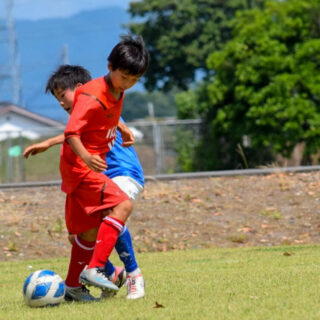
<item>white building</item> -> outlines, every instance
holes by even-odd
[[[15,138],[21,136],[30,139],[37,139],[43,135],[47,135],[51,132],[63,131],[65,127],[65,124],[40,115],[29,111],[25,109],[7,102],[0,102],[0,141],[6,140],[8,138]]]

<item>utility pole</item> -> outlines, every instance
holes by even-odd
[[[10,97],[6,97],[5,99],[10,100],[15,104],[22,106],[22,94],[21,84],[20,69],[18,61],[18,52],[16,35],[15,28],[15,22],[13,16],[13,0],[4,0],[4,7],[5,17],[4,15],[5,24],[1,28],[0,33],[1,31],[0,37],[2,50],[1,50],[5,58],[4,65],[0,66],[0,80],[3,81],[9,82],[10,89],[0,86],[0,96],[0,100],[4,100],[1,96],[10,92]],[[5,94],[1,94],[2,89]],[[3,64],[2,60],[0,63]]]
[[[64,44],[62,50],[61,58],[64,65],[65,64],[69,64],[69,58],[68,49],[68,45],[66,44]]]

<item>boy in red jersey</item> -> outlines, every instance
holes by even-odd
[[[126,194],[119,189],[111,180],[101,173],[108,167],[105,161],[105,153],[111,149],[114,144],[117,126],[120,130],[124,143],[131,144],[132,134],[119,124],[124,92],[135,84],[147,69],[149,56],[142,39],[125,36],[113,49],[108,58],[108,67],[109,73],[104,77],[92,80],[78,89],[74,97],[73,110],[65,131],[65,139],[61,154],[60,168],[62,179],[62,190],[67,194],[66,203],[66,221],[69,232],[80,234],[86,232],[87,236],[84,240],[91,241],[96,239],[94,251],[90,262],[80,275],[80,281],[84,284],[93,285],[103,289],[118,290],[118,287],[108,280],[104,266],[132,209],[132,205]],[[85,214],[79,215],[79,206]],[[94,231],[98,225],[99,227],[97,236]],[[89,230],[93,230],[92,235]]]
[[[130,199],[134,199],[143,187],[143,172],[139,161],[133,147],[125,148],[122,145],[122,139],[117,135],[114,147],[107,154],[106,161],[108,164],[108,170],[102,173],[109,177],[128,195]],[[125,227],[119,236],[115,247],[117,252],[125,267],[114,267],[109,260],[105,267],[108,278],[120,288],[123,284],[127,276],[127,299],[136,299],[144,296],[144,282],[143,277],[136,261],[129,230]],[[85,302],[95,300],[86,288],[79,283],[79,276],[83,268],[90,260],[90,255],[93,250],[94,245],[94,241],[88,242],[83,240],[87,235],[84,231],[82,234],[69,236],[72,244],[70,263],[67,277],[65,281],[66,287],[66,292],[65,299],[69,301],[81,301]],[[92,80],[89,71],[80,66],[62,65],[51,75],[47,82],[46,91],[52,93],[64,110],[70,115],[72,111],[72,106],[76,90],[85,83]],[[25,149],[24,154],[25,158],[45,151],[54,145],[64,143],[64,134],[58,136],[30,146]],[[112,292],[104,291],[103,297],[112,295]]]

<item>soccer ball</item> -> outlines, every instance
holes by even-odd
[[[23,288],[23,293],[26,304],[31,307],[42,307],[51,305],[56,305],[60,303],[64,298],[65,292],[65,284],[63,280],[59,275],[52,271],[48,270],[38,270],[28,276],[24,283]]]

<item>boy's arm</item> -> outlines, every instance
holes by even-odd
[[[79,137],[75,135],[71,136],[66,139],[69,144],[76,155],[78,155],[85,163],[90,169],[96,172],[102,172],[107,169],[107,165],[106,163],[99,155],[95,154],[90,154],[83,145]]]
[[[125,147],[129,147],[133,145],[135,141],[135,140],[134,136],[132,132],[124,123],[119,120],[118,127],[116,128],[120,131],[122,138],[123,141],[122,146]]]
[[[57,136],[46,140],[39,143],[34,144],[30,146],[25,149],[23,154],[25,158],[28,158],[30,154],[31,155],[35,155],[37,154],[45,151],[52,146],[59,144],[62,144],[64,141],[64,134],[62,134]]]

